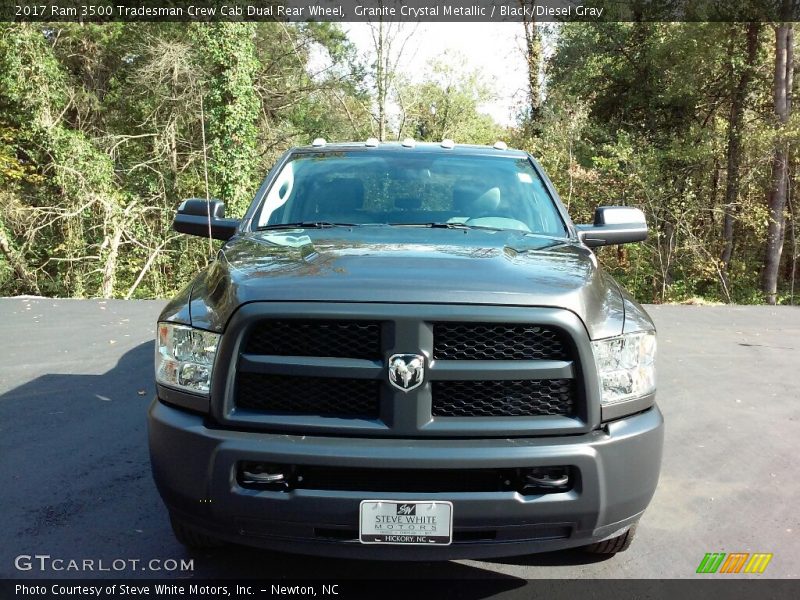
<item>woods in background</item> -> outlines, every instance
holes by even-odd
[[[372,56],[361,56],[338,26],[325,23],[49,24],[0,24],[0,296],[25,293],[81,297],[166,297],[185,284],[213,256],[207,242],[172,233],[171,221],[182,198],[211,196],[225,200],[230,216],[241,216],[271,164],[285,149],[320,136],[330,141],[375,138],[492,143],[499,138],[532,152],[545,166],[576,222],[590,222],[595,206],[612,203],[640,206],[647,214],[652,232],[647,243],[599,250],[599,258],[640,301],[682,301],[693,298],[744,303],[794,303],[799,250],[796,233],[799,118],[791,103],[797,57],[792,23],[698,23],[520,24],[519,36],[527,53],[530,93],[514,128],[501,127],[479,109],[493,99],[489,75],[470,71],[458,57],[441,56],[419,80],[407,81],[399,68],[414,31],[376,23]]]
[[[645,210],[652,231],[645,244],[601,251],[602,260],[640,300],[659,302],[699,298],[744,303],[793,301],[797,271],[796,202],[799,131],[797,114],[791,110],[792,75],[796,58],[792,55],[791,24],[703,23],[620,23],[600,25],[570,24],[561,29],[554,55],[546,66],[547,96],[539,113],[531,148],[558,180],[560,191],[577,222],[588,220],[595,205],[622,203],[639,206]]]

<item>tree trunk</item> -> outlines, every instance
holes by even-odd
[[[717,204],[718,193],[719,191],[721,166],[719,158],[715,158],[715,162],[711,180],[711,189],[708,216],[709,227],[716,227],[717,223],[715,208]]]
[[[721,255],[721,271],[726,290],[730,288],[728,280],[728,274],[733,248],[734,224],[740,181],[741,147],[743,114],[749,85],[754,71],[758,49],[758,39],[761,23],[749,23],[747,27],[746,40],[747,47],[746,54],[746,61],[732,96],[729,118],[727,153],[727,176],[725,194],[725,204],[723,224],[723,249]]]
[[[112,298],[114,289],[116,270],[119,253],[119,248],[123,231],[123,224],[116,219],[113,219],[113,227],[111,235],[107,240],[108,244],[108,252],[107,252],[102,273],[102,280],[100,294],[103,298]]]
[[[14,248],[12,242],[6,234],[2,221],[0,221],[0,252],[4,256],[16,275],[19,281],[21,291],[30,292],[39,296],[40,292],[35,277],[31,271],[24,256]]]
[[[525,39],[525,55],[528,71],[530,122],[534,123],[537,119],[539,110],[541,106],[541,88],[539,79],[542,56],[542,46],[541,35],[534,18],[529,18],[523,14],[522,20]],[[536,6],[536,0],[519,0],[520,7],[532,9]]]
[[[370,115],[373,122],[377,124],[377,136],[380,141],[385,141],[389,132],[389,113],[387,104],[395,87],[394,83],[398,65],[403,57],[406,45],[413,36],[416,28],[411,29],[398,22],[385,22],[381,16],[376,24],[370,23],[372,46],[375,52],[374,72],[375,84],[375,110],[370,110]],[[383,0],[379,0],[379,6],[383,8]]]
[[[791,111],[791,94],[793,74],[793,23],[783,23],[776,28],[776,40],[774,86],[774,109],[778,123],[772,162],[772,182],[767,199],[769,219],[764,262],[762,274],[762,288],[767,304],[775,304],[777,300],[777,288],[784,234],[784,213],[787,199],[788,169],[788,154],[787,143],[783,136]]]
[[[376,56],[377,54],[376,69],[377,99],[378,109],[378,138],[381,142],[385,141],[386,133],[386,83],[385,78],[386,76],[384,63],[385,57],[384,23],[381,17],[378,26],[378,35],[376,45]]]
[[[793,201],[794,194],[790,192],[794,189],[792,186],[792,171],[789,172],[789,187],[790,193],[787,200],[790,218],[790,238],[791,242],[790,247],[791,254],[789,262],[789,272],[788,276],[790,283],[790,304],[794,306],[795,287],[795,283],[797,271],[798,247],[798,242],[796,234],[796,215],[794,210]]]

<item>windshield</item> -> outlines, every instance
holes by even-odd
[[[397,152],[377,150],[299,154],[285,164],[268,192],[255,222],[258,227],[276,226],[294,223],[327,223],[411,225],[433,224],[515,230],[560,237],[566,236],[566,227],[540,177],[527,158],[516,158],[416,152],[403,155]]]

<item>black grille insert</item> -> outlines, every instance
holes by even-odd
[[[432,415],[442,417],[492,417],[515,416],[524,417],[553,415],[571,416],[575,408],[575,380],[565,379],[543,379],[545,380],[459,381],[432,381]]]
[[[372,359],[381,359],[381,324],[377,322],[352,320],[315,320],[288,319],[284,320],[263,320],[253,325],[246,342],[244,352],[250,354],[292,356],[309,356]]]
[[[529,324],[439,322],[434,324],[434,358],[441,360],[571,360],[570,346],[565,335],[561,330],[546,326]]]
[[[297,377],[240,372],[238,376],[236,390],[236,406],[243,408],[274,413],[312,415],[349,418],[377,418],[378,414],[379,391],[380,381],[374,380],[305,377]]]
[[[568,465],[557,468],[567,475],[568,483],[560,487],[544,488],[532,485],[526,475],[540,468],[433,469],[408,469],[349,467],[333,467],[309,465],[267,465],[262,463],[240,462],[237,469],[237,482],[243,487],[253,489],[268,489],[272,491],[289,491],[298,489],[366,492],[381,493],[426,493],[491,492],[516,491],[522,494],[560,493],[573,488],[576,478],[576,470]],[[261,470],[285,475],[280,485],[257,483],[249,480],[242,473]]]

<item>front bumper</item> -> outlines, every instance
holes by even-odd
[[[406,439],[325,437],[222,430],[207,425],[203,417],[168,406],[156,399],[149,409],[149,439],[153,475],[159,491],[170,511],[178,518],[215,537],[239,543],[292,552],[359,558],[427,560],[505,556],[563,549],[587,544],[618,534],[640,517],[657,487],[663,440],[663,419],[658,407],[605,425],[602,429],[581,435],[532,438],[486,439]],[[577,468],[579,485],[567,492],[526,497],[514,492],[469,492],[426,494],[379,494],[359,492],[303,489],[289,492],[257,491],[243,488],[236,482],[236,465],[241,460],[318,466],[393,469],[454,469],[503,468],[569,465]],[[363,545],[357,541],[359,501],[371,498],[399,500],[448,500],[454,502],[453,545],[436,547]]]

